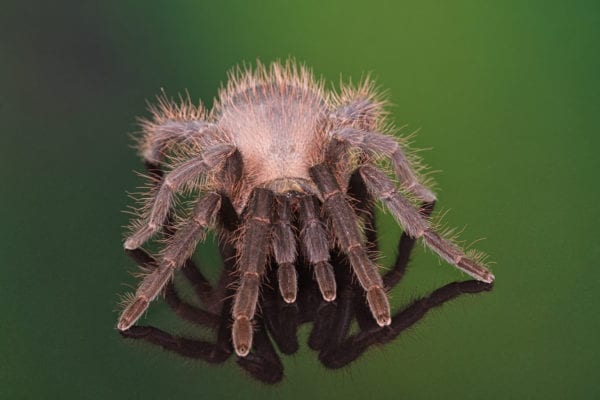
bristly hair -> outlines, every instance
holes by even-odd
[[[161,154],[154,154],[156,143],[161,143],[163,147],[169,147],[168,145],[175,142],[172,132],[164,128],[174,121],[187,121],[191,123],[199,121],[205,120],[207,116],[207,112],[200,100],[196,106],[187,91],[183,95],[179,93],[177,101],[173,98],[168,97],[164,89],[162,87],[160,92],[156,97],[156,104],[147,101],[147,109],[151,114],[151,118],[143,117],[139,117],[138,121],[141,131],[133,135],[136,145],[141,156],[146,159],[155,162],[160,160]]]
[[[267,66],[258,60],[253,68],[249,63],[237,66],[230,70],[227,75],[228,79],[226,85],[220,88],[218,98],[213,105],[213,114],[218,112],[224,107],[235,106],[238,96],[268,96],[280,94],[284,91],[293,91],[285,93],[302,96],[314,94],[321,98],[326,98],[323,79],[315,79],[312,70],[290,58],[283,63],[276,61]]]
[[[389,101],[387,92],[377,85],[371,74],[367,74],[360,79],[358,84],[354,84],[350,78],[345,82],[340,78],[339,89],[334,87],[329,93],[329,102],[331,107],[336,110],[335,118],[345,125],[353,126],[360,129],[373,130],[377,130],[381,132],[388,132],[392,126],[387,122]],[[360,114],[357,114],[357,107],[348,108],[348,104],[361,102]]]

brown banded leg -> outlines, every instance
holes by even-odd
[[[130,339],[143,340],[186,357],[202,359],[210,363],[219,363],[225,361],[232,352],[229,342],[230,338],[230,331],[222,332],[222,326],[227,326],[222,322],[227,321],[231,306],[229,301],[229,306],[224,306],[225,310],[221,310],[221,316],[207,312],[181,300],[172,282],[169,282],[165,289],[165,296],[168,305],[182,318],[195,324],[213,330],[217,330],[217,341],[214,343],[171,335],[167,332],[151,326],[132,326],[128,329],[120,332],[122,336]],[[142,249],[135,249],[126,253],[145,269],[149,270],[157,268],[157,260]],[[188,264],[193,264],[192,260],[188,260]],[[226,270],[224,274],[230,275]],[[191,282],[194,286],[196,282]]]
[[[273,225],[272,245],[274,257],[277,264],[278,282],[279,289],[282,297],[287,303],[292,303],[296,300],[297,292],[297,277],[294,263],[297,257],[296,238],[291,225],[291,210],[288,197],[281,195],[276,197],[276,206],[277,216],[276,221]]]
[[[165,299],[167,303],[176,313],[184,319],[193,323],[207,327],[212,328],[218,326],[220,320],[218,316],[194,306],[182,300],[179,296],[172,281],[165,286]],[[158,263],[156,259],[144,250],[140,249],[126,251],[127,255],[131,258],[144,270],[151,270],[156,269]],[[188,279],[194,288],[201,290],[205,290],[204,286],[198,288],[198,281]],[[184,269],[194,269],[196,268],[192,260],[188,260]],[[207,282],[205,278],[198,272],[200,277]],[[206,289],[210,291],[210,285]]]
[[[350,177],[347,194],[352,200],[353,207],[356,211],[358,216],[363,220],[365,237],[366,239],[366,247],[369,253],[377,253],[379,248],[377,234],[377,227],[375,215],[375,203],[370,193],[366,187],[362,178],[358,170],[355,170]]]
[[[250,203],[248,207],[249,211],[246,219],[245,228],[239,253],[239,257],[237,265],[237,272],[239,276],[239,286],[235,295],[232,314],[233,320],[232,339],[236,353],[243,358],[248,354],[252,345],[253,333],[252,321],[256,310],[261,282],[261,278],[264,273],[268,255],[272,209],[274,202],[274,194],[269,190],[260,188],[254,190]]]
[[[119,330],[126,330],[134,324],[147,308],[150,302],[156,298],[163,288],[170,280],[175,270],[180,267],[193,252],[200,237],[203,233],[205,228],[213,222],[220,205],[220,196],[215,193],[208,193],[197,201],[191,220],[175,233],[175,235],[168,239],[168,244],[162,252],[160,264],[142,279],[139,285],[134,298],[121,314],[117,326]]]
[[[345,127],[333,133],[333,137],[338,139],[347,143],[352,147],[357,148],[369,155],[377,155],[382,154],[387,156],[391,159],[395,173],[404,188],[420,200],[426,202],[431,202],[436,200],[436,196],[431,190],[420,183],[407,158],[397,141],[392,137],[381,133],[362,130],[349,127]]]
[[[366,293],[368,303],[372,314],[379,325],[384,326],[390,324],[390,307],[377,266],[368,256],[367,252],[362,242],[362,238],[356,221],[357,217],[345,198],[329,166],[325,164],[319,164],[308,169],[312,179],[316,183],[323,197],[324,207],[332,222],[332,228],[342,250],[347,256],[356,276]]]
[[[229,325],[229,317],[231,310],[231,301],[225,298],[220,315],[214,315],[190,305],[186,305],[189,311],[193,309],[193,315],[187,312],[178,314],[188,321],[211,330],[216,330],[216,342],[212,342],[173,335],[156,327],[135,325],[124,331],[120,332],[123,337],[145,341],[188,358],[200,359],[210,363],[222,363],[231,355],[232,351],[230,342],[231,332]],[[178,298],[174,300],[177,295],[173,287],[172,296],[167,292],[167,303],[176,310],[180,309],[182,301]],[[222,273],[229,275],[232,269],[227,269]]]
[[[398,243],[397,250],[397,255],[392,269],[385,273],[383,277],[383,281],[386,288],[390,289],[396,286],[403,277],[405,273],[416,239],[410,236],[405,232],[403,232]],[[435,202],[424,203],[419,211],[423,217],[428,218],[431,216],[435,206]]]
[[[154,121],[142,121],[142,127],[145,133],[144,137],[140,140],[140,150],[145,161],[154,164],[160,163],[164,158],[164,152],[172,143],[183,144],[193,141],[205,145],[209,143],[211,138],[211,133],[216,132],[216,127],[214,123],[209,122],[202,120],[180,120],[168,119],[163,120],[158,123]]]
[[[484,282],[491,283],[494,279],[494,275],[484,267],[475,261],[468,258],[460,248],[432,230],[427,219],[423,217],[413,205],[398,192],[393,182],[382,172],[372,166],[364,166],[359,169],[367,186],[374,196],[384,202],[390,211],[409,236],[416,238],[422,237],[425,243],[443,259],[474,278]]]
[[[301,228],[300,235],[303,247],[303,254],[312,267],[315,277],[324,300],[329,301],[333,301],[336,297],[336,283],[333,268],[329,261],[330,255],[329,242],[323,224],[319,218],[319,205],[316,197],[307,195],[300,198],[300,203],[299,212]]]
[[[127,239],[124,244],[125,249],[134,249],[139,247],[152,236],[161,229],[166,219],[170,209],[174,194],[188,184],[204,174],[215,168],[234,152],[235,148],[230,145],[220,144],[211,147],[202,152],[199,156],[181,164],[167,174],[156,191],[151,202],[148,216]]]

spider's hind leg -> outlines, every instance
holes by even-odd
[[[343,194],[329,165],[322,163],[314,166],[309,169],[310,176],[316,184],[323,197],[323,205],[332,222],[332,229],[340,245],[341,250],[345,253],[359,282],[366,293],[367,299],[372,315],[380,326],[390,325],[390,305],[383,286],[383,282],[377,266],[369,257],[358,227],[355,213]]]
[[[415,244],[416,240],[405,232],[403,232],[397,246],[397,255],[393,267],[383,275],[383,280],[386,288],[390,289],[396,286],[403,278]],[[419,212],[426,218],[430,218],[435,206],[435,201],[431,202],[423,203]]]

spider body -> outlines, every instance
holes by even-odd
[[[294,85],[282,86],[262,83],[248,89],[239,89],[233,93],[224,92],[217,108],[216,123],[220,130],[231,134],[231,140],[242,155],[243,163],[248,172],[246,177],[251,185],[271,188],[278,192],[285,191],[288,185],[279,185],[283,181],[294,187],[293,180],[306,181],[310,179],[308,172],[309,166],[318,164],[322,158],[321,151],[327,135],[321,126],[324,117],[325,103],[316,89]]]
[[[263,278],[271,260],[276,265],[279,292],[285,302],[293,303],[297,296],[297,273],[295,268],[299,255],[309,263],[324,301],[336,299],[336,278],[329,258],[334,248],[343,253],[364,292],[371,314],[379,326],[390,325],[391,314],[383,280],[371,256],[361,229],[362,223],[348,197],[347,191],[351,175],[358,173],[372,196],[384,203],[411,238],[420,238],[445,260],[479,280],[490,283],[495,278],[478,260],[468,256],[457,246],[434,231],[427,218],[414,203],[435,201],[435,196],[421,181],[418,173],[395,137],[377,130],[385,127],[385,112],[369,80],[357,88],[343,87],[340,95],[326,90],[306,69],[289,62],[232,73],[210,113],[188,101],[177,103],[162,97],[152,110],[154,119],[142,121],[141,153],[148,164],[164,167],[169,171],[143,201],[125,244],[125,249],[134,250],[159,232],[175,208],[173,204],[181,191],[191,192],[196,200],[193,206],[181,211],[174,235],[167,237],[156,268],[146,273],[120,318],[118,328],[123,331],[132,326],[193,252],[206,229],[217,229],[221,239],[236,248],[236,289],[231,312],[233,346],[239,356],[246,357],[252,346],[253,326]],[[230,203],[240,221],[235,230],[218,221],[217,215]],[[391,162],[398,183],[388,177],[374,162],[385,157]]]

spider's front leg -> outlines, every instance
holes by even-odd
[[[165,296],[168,304],[178,315],[196,325],[204,327],[216,332],[216,341],[214,342],[174,335],[161,329],[151,326],[141,326],[135,325],[127,330],[120,332],[122,336],[129,339],[142,340],[187,358],[202,360],[212,364],[219,364],[224,362],[232,355],[230,318],[231,310],[231,285],[233,276],[232,271],[234,267],[231,249],[222,249],[221,254],[225,262],[225,267],[219,280],[219,287],[214,290],[219,293],[223,289],[223,296],[219,299],[220,309],[218,315],[214,315],[181,300],[172,282],[167,283]],[[245,370],[254,378],[267,384],[278,383],[283,377],[283,366],[269,339],[263,324],[259,321],[255,334],[255,339],[252,352],[246,357],[237,359],[238,365]],[[205,279],[190,259],[185,263],[184,272],[193,269],[196,274],[185,274],[193,287],[202,292],[213,289],[206,287]],[[136,261],[147,269],[156,268],[156,260],[142,250],[138,249],[129,253]]]
[[[323,197],[323,205],[332,222],[332,228],[342,250],[347,256],[357,278],[366,293],[367,301],[373,316],[380,326],[390,325],[390,305],[383,287],[383,282],[377,266],[369,257],[365,247],[359,230],[355,213],[343,194],[329,165],[325,164],[318,164],[309,169],[310,176],[316,184]]]
[[[170,308],[180,317],[194,324],[217,332],[217,339],[215,343],[194,339],[176,336],[153,326],[143,326],[133,325],[128,329],[120,332],[122,336],[131,339],[142,340],[189,358],[198,358],[211,363],[218,363],[223,362],[231,355],[230,338],[230,331],[226,322],[231,309],[230,301],[222,301],[220,309],[215,313],[208,312],[184,301],[179,296],[173,282],[169,281],[164,288],[166,301]],[[200,273],[192,259],[187,259],[183,271],[194,270],[195,274],[184,274],[197,293],[201,292],[205,295],[200,297],[206,297],[207,292],[211,292],[213,288],[208,285],[205,277]],[[141,249],[126,252],[132,258],[145,270],[154,270],[158,268],[158,261],[151,255]],[[232,266],[226,264],[224,275],[229,277]],[[231,282],[224,282],[219,285],[228,286]]]
[[[161,254],[161,260],[158,266],[145,276],[139,285],[134,297],[130,304],[125,308],[120,317],[117,326],[119,330],[126,330],[134,324],[147,308],[150,302],[156,298],[163,288],[170,280],[175,270],[181,266],[192,254],[205,229],[213,223],[220,206],[221,198],[217,193],[209,193],[198,200],[191,221],[186,224],[171,237],[167,245]]]
[[[269,248],[269,238],[272,226],[272,210],[275,198],[273,193],[269,189],[258,188],[253,191],[246,218],[237,266],[237,271],[239,275],[239,286],[235,295],[232,313],[233,320],[232,337],[235,351],[241,357],[245,357],[249,352],[252,346],[253,334],[253,327],[252,323],[256,310],[262,277],[265,271]]]

